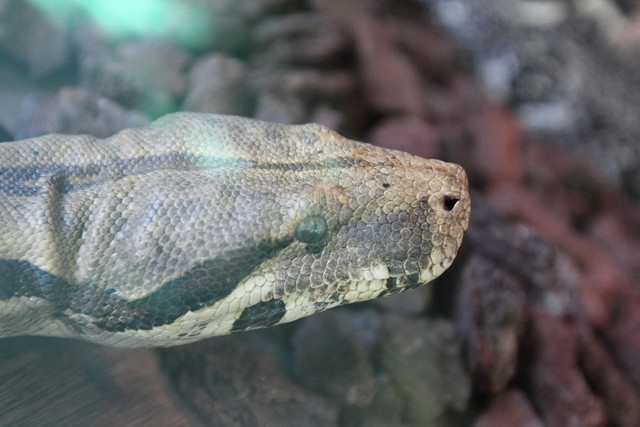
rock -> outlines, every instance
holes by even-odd
[[[251,8],[247,6],[248,0],[186,0],[192,3],[194,8],[205,14],[208,25],[205,26],[206,35],[194,34],[190,45],[191,49],[201,52],[223,52],[244,55],[250,50],[251,21],[256,20],[256,16],[248,16]],[[268,10],[268,3],[274,3],[274,0],[255,0],[253,10]]]
[[[1,125],[0,126],[0,142],[5,142],[14,141],[15,139],[13,135]]]
[[[582,334],[580,343],[579,362],[590,384],[594,390],[604,401],[610,421],[615,425],[623,427],[632,427],[637,426],[640,419],[640,396],[625,373],[620,371],[602,343],[593,334]]]
[[[318,104],[309,115],[309,122],[321,124],[331,129],[337,130],[342,129],[345,125],[346,118],[344,113],[337,109],[327,104]]]
[[[397,149],[427,158],[442,158],[442,151],[438,143],[438,137],[437,130],[431,125],[420,118],[413,116],[392,116],[377,124],[373,129],[367,139],[367,141],[375,145],[387,148]]]
[[[160,351],[161,362],[169,376],[177,394],[191,407],[199,419],[211,426],[244,425],[258,426],[293,425],[316,426],[337,426],[337,407],[325,399],[304,390],[294,384],[285,376],[274,357],[232,337],[219,337],[212,340],[203,341],[193,344]]]
[[[544,427],[545,424],[538,418],[531,404],[524,393],[517,389],[510,389],[492,399],[489,405],[474,422],[473,427],[511,427],[515,426],[532,427]]]
[[[281,13],[286,13],[287,11],[298,10],[299,6],[298,0],[232,0],[237,6],[237,10],[248,19],[253,21],[261,18],[265,16]]]
[[[345,33],[336,22],[318,13],[297,13],[266,19],[254,27],[252,37],[256,51],[253,62],[254,66],[267,66],[287,64],[300,65],[326,64],[337,60],[341,54],[345,52],[349,42]]]
[[[471,165],[469,172],[471,176],[495,187],[506,184],[517,183],[523,176],[524,172],[521,157],[521,145],[520,141],[522,137],[519,125],[512,113],[500,107],[490,105],[486,105],[467,117],[467,131],[474,137],[472,147],[464,152],[460,162],[464,165]]]
[[[341,419],[343,427],[354,427],[369,426],[373,427],[402,426],[405,414],[403,397],[398,389],[387,374],[381,373],[375,377],[376,391],[374,398],[370,405],[364,407],[356,406],[348,406],[343,408]]]
[[[366,14],[360,14],[353,23],[353,27],[358,65],[358,71],[364,86],[364,93],[372,109],[376,112],[384,114],[406,114],[420,117],[424,115],[426,111],[422,79],[416,67],[405,53],[394,48],[389,31],[382,22]]]
[[[368,348],[374,340],[374,335],[367,339],[362,336],[363,331],[375,330],[379,319],[373,312],[356,313],[349,310],[332,310],[303,320],[293,336],[292,345],[294,352],[294,369],[297,380],[311,390],[318,392],[343,404],[363,406],[370,403],[376,390],[372,364],[369,359]]]
[[[17,121],[19,124],[16,139],[21,139],[39,136],[51,133],[74,134],[89,134],[101,138],[110,136],[124,129],[143,126],[149,123],[149,119],[144,115],[136,111],[127,110],[114,102],[82,89],[69,87],[61,89],[57,94],[48,97],[40,95],[28,96],[23,100]]]
[[[279,95],[296,95],[310,102],[319,100],[339,98],[348,94],[352,90],[354,83],[352,76],[348,72],[340,71],[324,72],[312,69],[292,69],[273,68],[269,69],[263,69],[254,71],[251,77],[251,84],[259,90],[264,90],[271,91]]]
[[[0,348],[0,401],[2,406],[1,425],[92,425],[97,426],[120,425],[169,425],[183,427],[192,425],[187,417],[179,408],[166,386],[166,380],[154,351],[146,349],[125,349],[111,348],[78,341],[39,337],[19,337],[15,338],[3,338]]]
[[[136,72],[140,74],[148,87],[148,91],[155,91],[162,92],[164,96],[174,100],[181,98],[185,95],[187,85],[186,70],[192,60],[191,55],[184,50],[162,40],[148,39],[143,39],[126,42],[118,45],[115,51],[115,55]]]
[[[346,1],[342,0],[311,0],[310,2],[313,8],[337,20],[341,20],[348,24],[354,19],[358,18],[361,13],[375,13],[397,11],[393,6],[398,6],[397,2],[386,0],[350,0]],[[404,2],[399,7],[404,8],[408,3]],[[388,6],[392,2],[392,7]]]
[[[87,90],[94,92],[129,107],[139,103],[145,90],[145,85],[140,75],[136,73],[119,59],[114,54],[108,47],[96,27],[85,25],[75,31],[74,38],[78,51],[78,78],[81,86]]]
[[[527,373],[527,380],[530,384],[530,394],[533,402],[539,409],[545,422],[554,426],[587,426],[601,427],[606,424],[606,412],[602,401],[593,395],[586,380],[580,371],[577,361],[577,327],[563,321],[547,312],[533,308],[532,315],[530,343],[535,343],[535,352],[525,350],[531,359]]]
[[[241,61],[223,54],[211,54],[198,60],[192,68],[189,74],[188,90],[183,102],[183,110],[207,113],[251,116],[252,102],[248,85],[248,67]]]
[[[281,94],[266,90],[262,90],[258,92],[256,103],[256,110],[253,116],[255,118],[261,120],[285,124],[299,124],[305,122],[305,117],[308,115],[307,106],[299,96],[288,94]]]
[[[0,104],[0,124],[7,130],[10,135],[15,136],[19,131],[19,126],[17,119],[21,105],[26,96],[30,94],[38,94],[42,95],[49,94],[56,91],[59,86],[52,87],[48,86],[44,88],[39,84],[36,85],[34,79],[27,76],[23,67],[9,61],[4,61],[0,60],[0,98],[2,101]],[[58,85],[62,84],[58,81]]]
[[[474,205],[474,214],[470,219],[470,225],[465,238],[474,251],[491,260],[508,272],[521,279],[529,302],[543,307],[559,316],[574,314],[577,305],[575,284],[563,275],[558,248],[537,233],[533,227],[520,224],[513,224],[492,209],[480,199],[476,198]]]
[[[624,375],[630,379],[638,390],[640,387],[640,359],[638,356],[640,353],[640,337],[637,333],[640,327],[640,293],[637,289],[631,288],[627,288],[620,292],[616,306],[616,311],[615,315],[608,324],[604,325],[603,330],[603,335],[608,348],[610,348],[618,365],[624,370]]]
[[[426,285],[412,290],[378,299],[372,301],[372,303],[381,308],[384,312],[397,314],[407,316],[418,316],[422,314],[426,311],[428,305],[431,301],[432,289],[432,285]]]
[[[547,300],[547,303],[564,305],[566,309],[579,310],[584,312],[592,325],[603,325],[608,321],[615,304],[618,291],[630,287],[629,280],[624,271],[612,259],[611,255],[604,250],[601,245],[590,239],[566,222],[564,218],[547,208],[543,198],[535,193],[526,189],[507,186],[494,189],[490,196],[489,202],[504,214],[527,223],[531,229],[535,229],[539,241],[545,241],[547,246],[556,253],[563,252],[570,260],[572,275],[577,277],[573,281],[576,285],[573,290],[557,281],[544,280],[544,274],[549,274],[552,270],[543,270],[528,262],[521,267],[527,269],[527,276],[534,277],[538,287],[549,288],[548,284],[555,283],[554,287],[560,292],[563,287],[565,296],[558,294],[554,300]],[[563,268],[551,274],[556,274],[570,269]],[[572,298],[570,293],[576,293],[579,298]],[[537,262],[544,262],[544,258],[540,258]]]
[[[637,13],[627,16],[620,12],[622,1],[568,2],[507,2],[500,0],[469,1],[456,3],[456,13],[449,13],[448,0],[429,1],[453,37],[461,42],[475,64],[480,79],[493,99],[501,99],[519,114],[521,123],[527,132],[567,144],[592,156],[602,170],[622,186],[637,200],[640,195],[640,148],[637,143],[640,133],[638,125],[640,85],[636,77],[640,70],[640,62],[637,54],[640,44],[637,35]]]
[[[620,268],[626,270],[629,277],[640,277],[640,243],[640,205],[636,204],[625,203],[622,198],[616,197],[614,202],[600,215],[592,220],[589,232],[606,253],[610,254]]]
[[[65,31],[58,27],[52,19],[41,12],[29,2],[21,0],[0,0],[0,50],[16,60],[26,65],[29,74],[33,77],[42,78],[46,77],[70,64],[72,50],[69,36]]]
[[[420,71],[426,74],[428,80],[442,84],[447,84],[455,73],[451,73],[458,67],[458,51],[428,20],[423,12],[418,10],[415,15],[409,18],[405,16],[400,17],[386,16],[384,20],[399,50],[406,52],[411,58],[413,63],[419,67]]]
[[[515,375],[518,365],[518,353],[527,318],[527,299],[521,281],[516,277],[503,269],[501,265],[478,255],[472,255],[463,268],[462,288],[459,293],[457,315],[457,328],[463,340],[467,364],[472,375],[474,385],[478,390],[494,394],[504,391]]]
[[[446,120],[457,120],[467,118],[472,115],[481,112],[484,108],[497,107],[476,84],[472,77],[459,70],[451,71],[451,75],[447,84],[443,86],[434,86],[448,91],[449,96],[453,97],[453,101],[448,101],[456,106],[453,108],[441,108],[438,110],[439,116]],[[511,143],[519,144],[519,140],[511,140]],[[429,106],[429,108],[437,108],[437,106]]]
[[[82,87],[130,107],[137,108],[154,118],[176,110],[179,98],[183,97],[186,86],[186,69],[191,56],[181,49],[161,40],[147,40],[127,42],[119,45],[114,49],[107,47],[103,40],[90,28],[85,27],[76,33],[80,53],[79,80]]]
[[[476,114],[485,105],[481,104],[471,111],[467,111],[473,106],[464,104],[460,101],[452,89],[451,85],[443,86],[427,81],[425,84],[425,119],[434,126],[448,126],[454,123],[460,126],[469,115]],[[472,135],[475,141],[477,135]],[[454,77],[449,78],[454,79]]]
[[[470,398],[471,386],[470,380],[464,371],[459,342],[452,324],[444,320],[431,320],[416,318],[409,318],[387,313],[383,318],[379,339],[381,367],[386,370],[398,392],[404,399],[404,421],[413,425],[429,425],[448,409],[460,411],[465,409]]]
[[[550,144],[541,143],[536,145],[526,144],[523,148],[523,158],[526,171],[528,186],[544,198],[549,209],[562,217],[568,222],[582,227],[589,224],[607,208],[612,208],[618,212],[616,192],[603,176],[598,164],[591,161],[583,155],[560,148]]]
[[[353,81],[348,73],[338,71],[327,73],[311,70],[300,70],[274,69],[272,70],[262,70],[253,74],[251,78],[252,85],[258,92],[254,117],[258,119],[288,124],[293,124],[307,122],[311,107],[324,100],[344,96],[351,91]]]

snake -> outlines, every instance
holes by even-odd
[[[350,140],[320,124],[286,125],[233,116],[181,112],[165,115],[144,127],[123,130],[102,140],[92,136],[53,134],[0,144],[0,338],[24,335],[65,337],[118,347],[169,347],[211,337],[286,323],[340,305],[369,300],[418,287],[440,276],[453,263],[468,225],[470,209],[468,179],[462,166]]]

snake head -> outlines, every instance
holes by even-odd
[[[193,157],[194,166],[170,168],[139,179],[126,197],[143,207],[132,210],[112,245],[119,247],[102,265],[99,279],[110,282],[109,311],[100,314],[99,330],[132,335],[133,345],[173,345],[212,336],[265,327],[287,322],[343,304],[372,299],[423,285],[440,275],[453,261],[468,224],[470,208],[467,177],[460,166],[349,140],[320,125],[285,126],[238,118],[190,115],[187,127],[183,119],[181,127],[185,133],[178,140]]]
[[[22,206],[20,214],[0,215],[0,220],[24,219],[14,225],[0,223],[0,228],[13,244],[0,247],[6,253],[0,264],[5,280],[0,282],[0,316],[10,317],[0,335],[37,334],[74,337],[117,346],[171,346],[213,336],[285,323],[342,304],[367,300],[413,288],[436,278],[452,263],[468,224],[470,207],[467,178],[463,169],[455,164],[426,159],[349,140],[320,125],[286,126],[237,117],[178,112],[161,118],[148,127],[127,130],[102,141],[89,137],[48,136],[7,145],[19,154],[4,157],[24,159],[25,165],[7,166],[12,173],[0,185],[13,198],[1,206]],[[51,153],[52,158],[34,157],[35,153]]]
[[[281,222],[278,233],[270,237],[275,241],[282,241],[293,236],[274,256],[264,260],[234,291],[236,299],[247,298],[249,305],[238,312],[230,331],[237,331],[287,322],[339,305],[372,299],[393,294],[422,285],[436,278],[450,266],[456,255],[469,221],[470,205],[467,177],[463,168],[458,165],[419,157],[348,140],[318,125],[307,125],[300,139],[312,146],[321,145],[321,151],[304,156],[305,147],[299,147],[296,162],[291,162],[291,171],[274,183],[289,199],[274,197],[272,206],[279,206]],[[314,165],[305,169],[295,165]]]

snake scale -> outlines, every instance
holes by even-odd
[[[0,336],[39,335],[78,338],[101,344],[128,347],[173,346],[217,335],[281,324],[343,304],[367,300],[413,288],[436,278],[452,263],[468,224],[470,208],[467,178],[461,166],[351,141],[320,125],[281,125],[240,117],[175,112],[143,128],[127,129],[107,139],[54,134],[0,145]]]

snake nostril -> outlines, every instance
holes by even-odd
[[[459,199],[447,196],[446,195],[443,199],[443,203],[444,209],[448,211],[452,211],[459,200]]]

